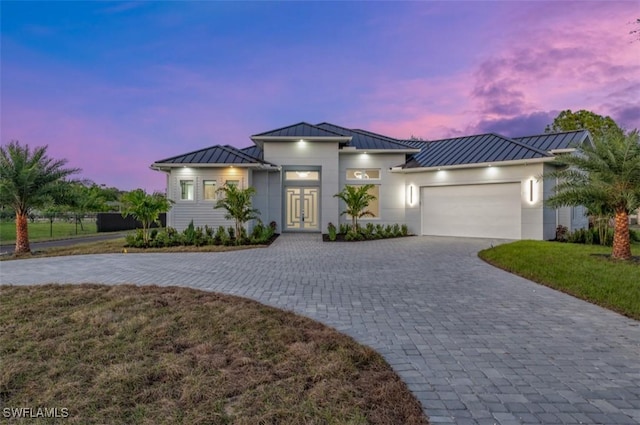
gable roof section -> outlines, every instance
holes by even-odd
[[[315,126],[326,130],[342,134],[351,137],[351,141],[346,145],[349,146],[354,147],[359,150],[401,150],[405,151],[413,148],[403,144],[395,139],[369,132],[360,130],[354,130],[335,125],[327,122],[323,122]]]
[[[545,151],[561,150],[575,148],[589,138],[589,132],[586,130],[575,130],[577,131],[572,131],[556,133],[550,133],[530,136],[516,137],[512,139],[532,147]]]
[[[413,156],[402,168],[419,168],[477,164],[530,159],[552,157],[549,153],[526,145],[522,143],[497,134],[490,133],[478,135],[423,142],[421,151]]]
[[[346,137],[342,134],[318,127],[305,122],[300,122],[300,123],[262,133],[256,134],[251,136],[251,139],[276,138],[342,138]]]
[[[230,145],[217,145],[188,153],[172,157],[155,162],[154,165],[164,164],[165,165],[174,164],[178,165],[199,164],[245,165],[251,165],[270,164]]]

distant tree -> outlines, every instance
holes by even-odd
[[[28,144],[23,146],[17,141],[13,141],[5,146],[0,146],[0,204],[11,206],[16,212],[16,243],[15,254],[30,253],[27,219],[31,209],[41,207],[50,202],[56,195],[57,184],[65,178],[80,171],[76,168],[63,168],[68,163],[66,159],[55,160],[47,156],[47,146],[37,147],[32,151]]]
[[[606,213],[613,211],[615,219],[612,258],[626,260],[631,259],[631,255],[628,214],[640,207],[640,142],[637,129],[626,135],[622,135],[616,131],[593,137],[593,144],[584,144],[577,147],[577,154],[560,157],[556,160],[567,166],[550,175],[560,179],[555,189],[555,194],[545,203],[551,207],[584,205],[592,209]]]
[[[108,201],[114,201],[118,198],[110,191],[105,190],[93,182],[88,180],[80,181],[69,182],[68,197],[67,205],[69,210],[74,213],[77,224],[83,229],[82,218],[85,214],[93,212],[103,212],[109,209]]]
[[[241,189],[236,184],[228,185],[226,184],[216,191],[223,195],[215,204],[214,209],[224,208],[227,212],[224,217],[229,220],[233,219],[235,223],[235,229],[236,243],[240,243],[242,233],[243,225],[250,220],[258,218],[260,211],[252,207],[252,196],[256,193],[256,189],[252,187]]]
[[[342,215],[346,214],[352,217],[352,230],[356,233],[358,226],[358,219],[359,219],[365,216],[374,216],[374,214],[367,210],[370,202],[376,199],[374,195],[367,193],[375,186],[372,184],[367,184],[360,186],[356,186],[346,185],[342,191],[333,196],[342,200],[346,205],[346,209],[340,213]]]
[[[143,229],[143,240],[146,245],[149,241],[149,229],[152,223],[159,223],[159,219],[160,213],[166,213],[171,207],[171,201],[167,199],[165,195],[157,192],[152,194],[148,194],[142,189],[137,189],[124,194],[121,198],[123,208],[122,215],[124,217],[131,216],[142,223]]]
[[[631,23],[636,25],[636,29],[630,31],[629,34],[633,35],[637,39],[635,40],[640,41],[640,18],[637,18],[635,22]]]
[[[555,118],[551,124],[546,126],[545,133],[569,131],[584,129],[588,130],[593,137],[603,137],[606,133],[608,136],[622,136],[625,132],[610,116],[602,116],[586,110],[581,110],[574,112],[570,110],[564,110]]]

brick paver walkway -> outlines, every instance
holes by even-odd
[[[285,309],[289,309],[328,324],[381,352],[418,398],[433,424],[640,424],[640,323],[488,266],[476,257],[477,251],[490,245],[489,240],[419,237],[360,243],[321,243],[319,235],[286,234],[278,239],[270,248],[226,253],[168,254],[122,254],[50,258],[0,263],[0,284],[27,284],[79,282],[179,285],[243,296]]]

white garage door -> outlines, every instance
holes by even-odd
[[[516,239],[521,239],[521,183],[505,183],[503,184],[490,184],[451,186],[423,187],[421,191],[422,215],[422,234],[427,235]]]

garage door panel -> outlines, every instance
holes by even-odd
[[[521,235],[521,188],[520,183],[507,183],[503,184],[490,184],[454,186],[423,187],[421,191],[422,209],[422,234],[427,235],[519,239]]]

